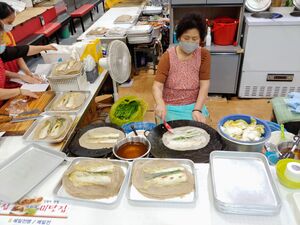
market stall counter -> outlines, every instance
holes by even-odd
[[[90,93],[87,98],[80,111],[76,113],[69,131],[67,135],[62,142],[52,144],[50,143],[41,143],[39,144],[52,149],[61,151],[65,149],[68,145],[75,132],[74,132],[79,123],[84,120],[85,115],[89,114],[89,109],[94,99],[103,85],[108,75],[107,71],[105,69],[99,76],[94,83],[88,85],[88,90]],[[6,137],[1,137],[0,144],[0,160],[10,156],[18,150],[27,146],[30,142],[26,141],[24,136],[8,136]]]
[[[120,225],[125,224],[137,225],[142,224],[146,225],[161,224],[169,224],[176,225],[189,224],[224,225],[231,224],[271,225],[297,225],[290,203],[287,199],[293,192],[286,189],[279,184],[274,172],[274,168],[271,168],[276,185],[278,187],[282,201],[282,205],[280,213],[274,216],[251,216],[228,214],[223,214],[216,210],[213,203],[212,190],[209,172],[209,164],[195,164],[195,168],[198,188],[198,198],[194,205],[166,204],[160,203],[152,205],[144,203],[140,205],[136,205],[128,202],[125,189],[117,206],[112,207],[108,207],[104,205],[95,205],[84,202],[65,200],[60,199],[55,196],[54,192],[61,179],[63,174],[71,163],[72,158],[68,158],[65,162],[60,165],[54,172],[27,195],[29,197],[42,197],[48,201],[56,201],[57,205],[68,204],[64,207],[68,208],[64,213],[64,218],[42,218],[47,224],[64,225],[73,224],[98,225],[100,220],[102,224],[116,224]],[[22,217],[17,215],[13,216],[0,216],[0,224],[6,224],[10,221],[19,221],[15,217],[22,221]],[[25,219],[32,219],[36,221],[41,218],[27,217]],[[9,223],[12,224],[19,224],[17,223]]]

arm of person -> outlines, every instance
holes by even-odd
[[[154,81],[154,83],[152,89],[153,95],[156,105],[155,111],[156,115],[162,119],[163,120],[165,120],[166,114],[166,107],[165,103],[163,99],[163,90],[164,84],[157,81]]]
[[[19,67],[26,75],[33,76],[33,74],[28,67],[24,59],[22,58],[18,58],[17,61],[17,63]]]
[[[192,116],[194,120],[205,123],[206,122],[206,118],[205,117],[201,112],[207,98],[210,84],[210,77],[211,57],[209,51],[203,48],[202,47],[201,53],[202,57],[201,58],[201,65],[199,77],[200,77],[200,88],[197,99],[194,109],[195,111],[192,112]]]
[[[162,56],[159,62],[157,71],[153,85],[152,90],[153,95],[156,105],[155,114],[163,120],[165,120],[166,114],[167,112],[165,103],[163,99],[163,94],[164,84],[166,80],[169,73],[170,64],[169,60],[169,56],[168,52],[165,52]]]
[[[195,104],[194,110],[197,110],[192,112],[193,114],[193,118],[194,120],[199,122],[206,123],[206,119],[204,115],[200,112],[204,105],[208,95],[208,93],[210,82],[209,80],[200,80],[200,89],[198,95],[197,100]]]
[[[41,80],[34,77],[30,76],[26,74],[22,74],[9,71],[5,71],[7,77],[12,78],[17,78],[27,83],[34,84],[38,84],[43,82]]]
[[[12,89],[8,89],[0,88],[0,100],[4,100],[15,97],[19,95],[23,95],[35,98],[39,97],[34,93],[28,90],[17,88]]]
[[[38,54],[43,51],[53,50],[57,50],[56,49],[53,45],[35,46],[29,45],[26,45],[22,46],[11,46],[13,47],[7,46],[5,50],[1,55],[1,60],[2,58],[3,62],[11,61],[15,59],[21,58],[26,56],[30,56]]]

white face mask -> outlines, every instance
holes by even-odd
[[[179,44],[179,45],[184,52],[188,54],[190,54],[194,52],[199,46],[199,43],[195,42],[180,41]]]
[[[12,30],[14,26],[10,24],[3,24],[3,30],[6,32],[10,32]]]

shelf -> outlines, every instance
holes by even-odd
[[[210,46],[205,46],[206,49],[213,53],[240,53],[242,50],[243,49],[239,46],[228,45],[228,46],[212,45]]]

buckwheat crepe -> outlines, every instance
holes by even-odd
[[[71,122],[71,118],[68,116],[58,116],[56,117],[51,117],[42,121],[37,127],[34,132],[34,139],[41,140],[53,140],[58,139],[64,135],[65,135],[69,127]]]
[[[51,108],[52,110],[59,111],[67,111],[74,110],[80,107],[84,103],[86,99],[86,95],[84,93],[74,92],[67,92],[69,93],[65,93],[54,102]]]
[[[139,192],[146,197],[154,199],[166,199],[178,197],[181,197],[194,191],[194,176],[183,166],[179,163],[171,161],[165,160],[150,160],[148,161],[139,161],[134,164],[132,179],[132,183]]]
[[[210,136],[204,129],[196,127],[190,126],[186,126],[182,127],[174,128],[174,132],[173,134],[169,132],[164,133],[163,137],[162,138],[163,143],[167,148],[178,151],[184,151],[195,150],[203,148],[208,144],[210,140]]]
[[[64,174],[62,182],[63,186],[67,193],[75,197],[86,199],[97,199],[108,198],[118,195],[119,191],[125,176],[124,172],[121,167],[113,163],[106,160],[82,160],[67,170]]]
[[[125,134],[120,130],[110,127],[101,127],[93,129],[92,129],[83,134],[79,139],[79,143],[81,147],[92,150],[106,148],[112,148],[117,142],[125,137]]]

